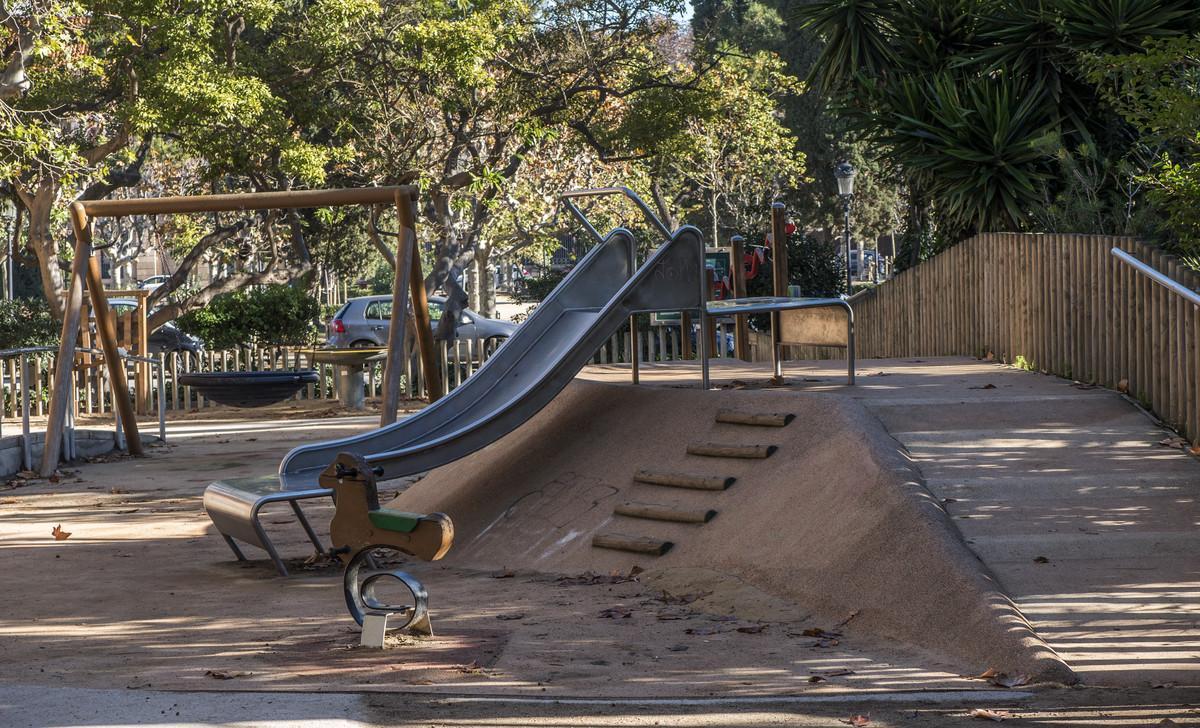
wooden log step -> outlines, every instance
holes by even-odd
[[[592,545],[594,547],[660,556],[668,552],[674,546],[672,542],[649,537],[631,536],[615,533],[606,533],[593,536]]]
[[[658,485],[693,489],[718,491],[728,489],[737,479],[733,477],[709,476],[663,471],[654,471],[643,469],[637,471],[633,477],[636,482]]]
[[[705,442],[691,443],[687,446],[687,453],[693,455],[712,457],[741,458],[750,459],[763,459],[768,457],[779,448],[774,445],[740,445]]]
[[[735,410],[719,410],[716,416],[716,422],[723,423],[770,427],[784,427],[795,419],[795,415],[790,413],[782,413],[750,412]]]
[[[712,520],[717,514],[717,510],[705,509],[683,509],[666,505],[632,502],[625,502],[617,505],[614,509],[615,514],[629,517],[663,521],[686,523],[706,523]]]

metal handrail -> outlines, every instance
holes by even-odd
[[[1120,260],[1131,266],[1139,273],[1172,292],[1190,301],[1193,305],[1200,306],[1200,294],[1150,266],[1131,254],[1114,246],[1110,252]]]
[[[51,352],[58,354],[58,346],[35,346],[0,350],[0,359],[21,356],[20,377],[21,383],[22,435],[23,448],[22,453],[24,470],[32,469],[32,448],[30,440],[29,381],[27,362],[28,355]],[[166,442],[165,393],[165,375],[162,362],[154,358],[125,354],[124,359],[150,364],[157,371],[158,393],[157,399],[160,441]],[[66,445],[65,450],[68,460],[74,460],[78,456],[73,413],[68,409],[68,423],[64,430]],[[119,410],[114,410],[117,444],[122,450],[125,446]],[[89,354],[103,356],[103,350],[87,347],[76,347],[75,354]],[[71,388],[75,387],[72,379]]]
[[[648,204],[629,187],[605,187],[569,191],[561,194],[560,198],[569,211],[577,217],[594,237],[601,239],[597,230],[571,200],[578,197],[601,196],[618,194],[627,197],[637,206],[651,224],[668,239],[673,235],[672,231],[667,227]]]

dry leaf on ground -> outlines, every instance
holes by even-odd
[[[869,715],[865,715],[855,714],[848,719],[844,719],[839,722],[859,728],[866,726],[871,723]]]
[[[226,680],[253,675],[253,673],[249,672],[228,672],[213,670],[206,670],[204,675],[219,680]]]
[[[55,540],[61,541],[67,539],[71,536],[71,532],[62,531],[61,524],[59,524],[52,529],[51,533]]]
[[[968,715],[972,718],[989,720],[999,722],[1011,717],[1010,713],[1003,711],[979,708],[980,709],[973,709]]]
[[[1178,436],[1174,436],[1160,440],[1157,444],[1160,446],[1184,450],[1190,449],[1191,445],[1185,438]]]

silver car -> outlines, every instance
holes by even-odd
[[[386,346],[389,323],[392,311],[392,295],[376,295],[349,299],[327,324],[327,345],[331,348],[350,348]],[[487,318],[469,309],[464,309],[457,331],[457,337],[460,342],[471,340],[481,340],[489,350],[494,349],[514,332],[517,325],[510,322]],[[429,311],[435,329],[444,311],[445,297],[432,295],[429,299]]]

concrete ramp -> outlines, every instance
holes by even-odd
[[[529,422],[484,449],[437,470],[405,492],[390,506],[418,512],[444,511],[454,519],[457,541],[447,560],[465,566],[567,573],[628,571],[638,565],[675,592],[708,590],[721,583],[743,584],[797,605],[828,625],[849,620],[848,630],[921,648],[959,665],[965,675],[991,669],[1034,679],[1072,681],[1073,673],[1033,631],[961,538],[900,447],[862,407],[847,397],[781,391],[717,391],[640,387],[576,381]],[[785,426],[750,421],[762,415],[795,415]],[[682,523],[678,514],[705,515]]]

